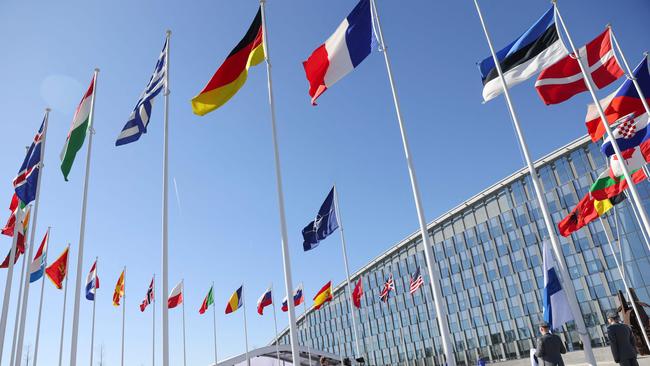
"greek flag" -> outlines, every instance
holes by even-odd
[[[166,40],[152,75],[146,87],[140,97],[128,120],[117,139],[116,146],[127,144],[138,140],[142,134],[146,133],[151,114],[153,100],[165,86],[167,69],[167,49],[168,45]]]
[[[544,274],[543,305],[543,313],[544,319],[549,325],[551,330],[560,328],[565,323],[574,319],[568,302],[566,293],[562,287],[561,283],[556,271],[555,262],[552,251],[547,242],[544,242],[544,252],[543,256]]]

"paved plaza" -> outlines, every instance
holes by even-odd
[[[599,366],[618,365],[613,361],[609,347],[594,348],[594,352]],[[584,366],[588,365],[584,361],[583,355],[584,355],[582,351],[573,351],[564,356],[564,359],[566,366]],[[513,361],[497,362],[493,365],[504,366],[530,366],[530,361],[527,359],[522,359]],[[650,366],[650,356],[644,356],[639,358],[639,366]]]

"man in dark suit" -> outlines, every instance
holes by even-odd
[[[614,361],[619,364],[625,366],[639,366],[637,359],[637,352],[634,335],[630,327],[625,324],[619,322],[619,318],[617,312],[610,312],[608,315],[608,323],[607,332]]]
[[[557,335],[550,333],[549,323],[543,322],[540,325],[539,330],[542,335],[539,339],[538,338],[535,356],[538,358],[540,366],[565,366],[561,354],[566,354],[566,349],[561,338]]]

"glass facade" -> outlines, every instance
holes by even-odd
[[[542,242],[548,237],[527,171],[520,171],[487,189],[428,225],[435,257],[458,365],[474,365],[479,357],[496,360],[527,357],[537,337],[537,325],[542,319],[542,291],[543,283]],[[357,309],[361,352],[368,365],[405,365],[406,358],[411,364],[442,365],[442,349],[419,231],[395,246],[352,276],[353,284],[361,275],[364,288],[361,310]],[[624,288],[604,231],[620,241],[614,243],[616,255],[623,258],[625,276],[642,301],[650,304],[650,256],[630,202],[626,200],[609,213],[602,224],[597,220],[567,238],[559,238],[593,347],[606,345],[605,314],[617,307],[616,293]],[[558,150],[536,163],[554,223],[561,221],[588,190],[590,185],[606,167],[606,161],[598,146],[585,137]],[[312,310],[298,320],[300,344],[354,359],[354,340],[351,319],[346,303],[345,283],[335,289],[334,299],[318,311]],[[387,304],[380,302],[379,295],[384,282],[391,273],[394,277],[396,290]],[[426,284],[414,295],[409,295],[409,278],[419,265]],[[571,322],[561,335],[571,348],[580,348],[578,335]],[[646,182],[637,185],[645,206],[650,212],[650,185]],[[288,343],[288,330],[280,335],[280,343]]]

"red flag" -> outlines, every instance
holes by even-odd
[[[173,288],[168,298],[168,308],[170,309],[174,308],[183,303],[183,281],[181,281]]]
[[[363,294],[363,290],[362,279],[361,276],[356,284],[352,294],[352,298],[354,306],[357,308],[361,308],[361,298]]]
[[[578,62],[574,55],[570,54],[542,71],[539,76],[535,85],[539,95],[546,105],[561,103],[580,93],[588,90]],[[603,88],[616,80],[624,74],[615,56],[612,45],[610,28],[607,28],[604,32],[586,45],[578,49],[578,54],[591,77],[597,89]]]
[[[564,218],[558,225],[559,230],[561,234],[566,237],[589,223],[599,217],[598,213],[595,208],[594,203],[595,199],[591,197],[590,193],[587,193],[576,206],[571,213]]]
[[[45,270],[46,275],[59,290],[63,288],[63,281],[67,274],[68,256],[69,250],[68,246],[64,251],[53,263],[48,266]]]

